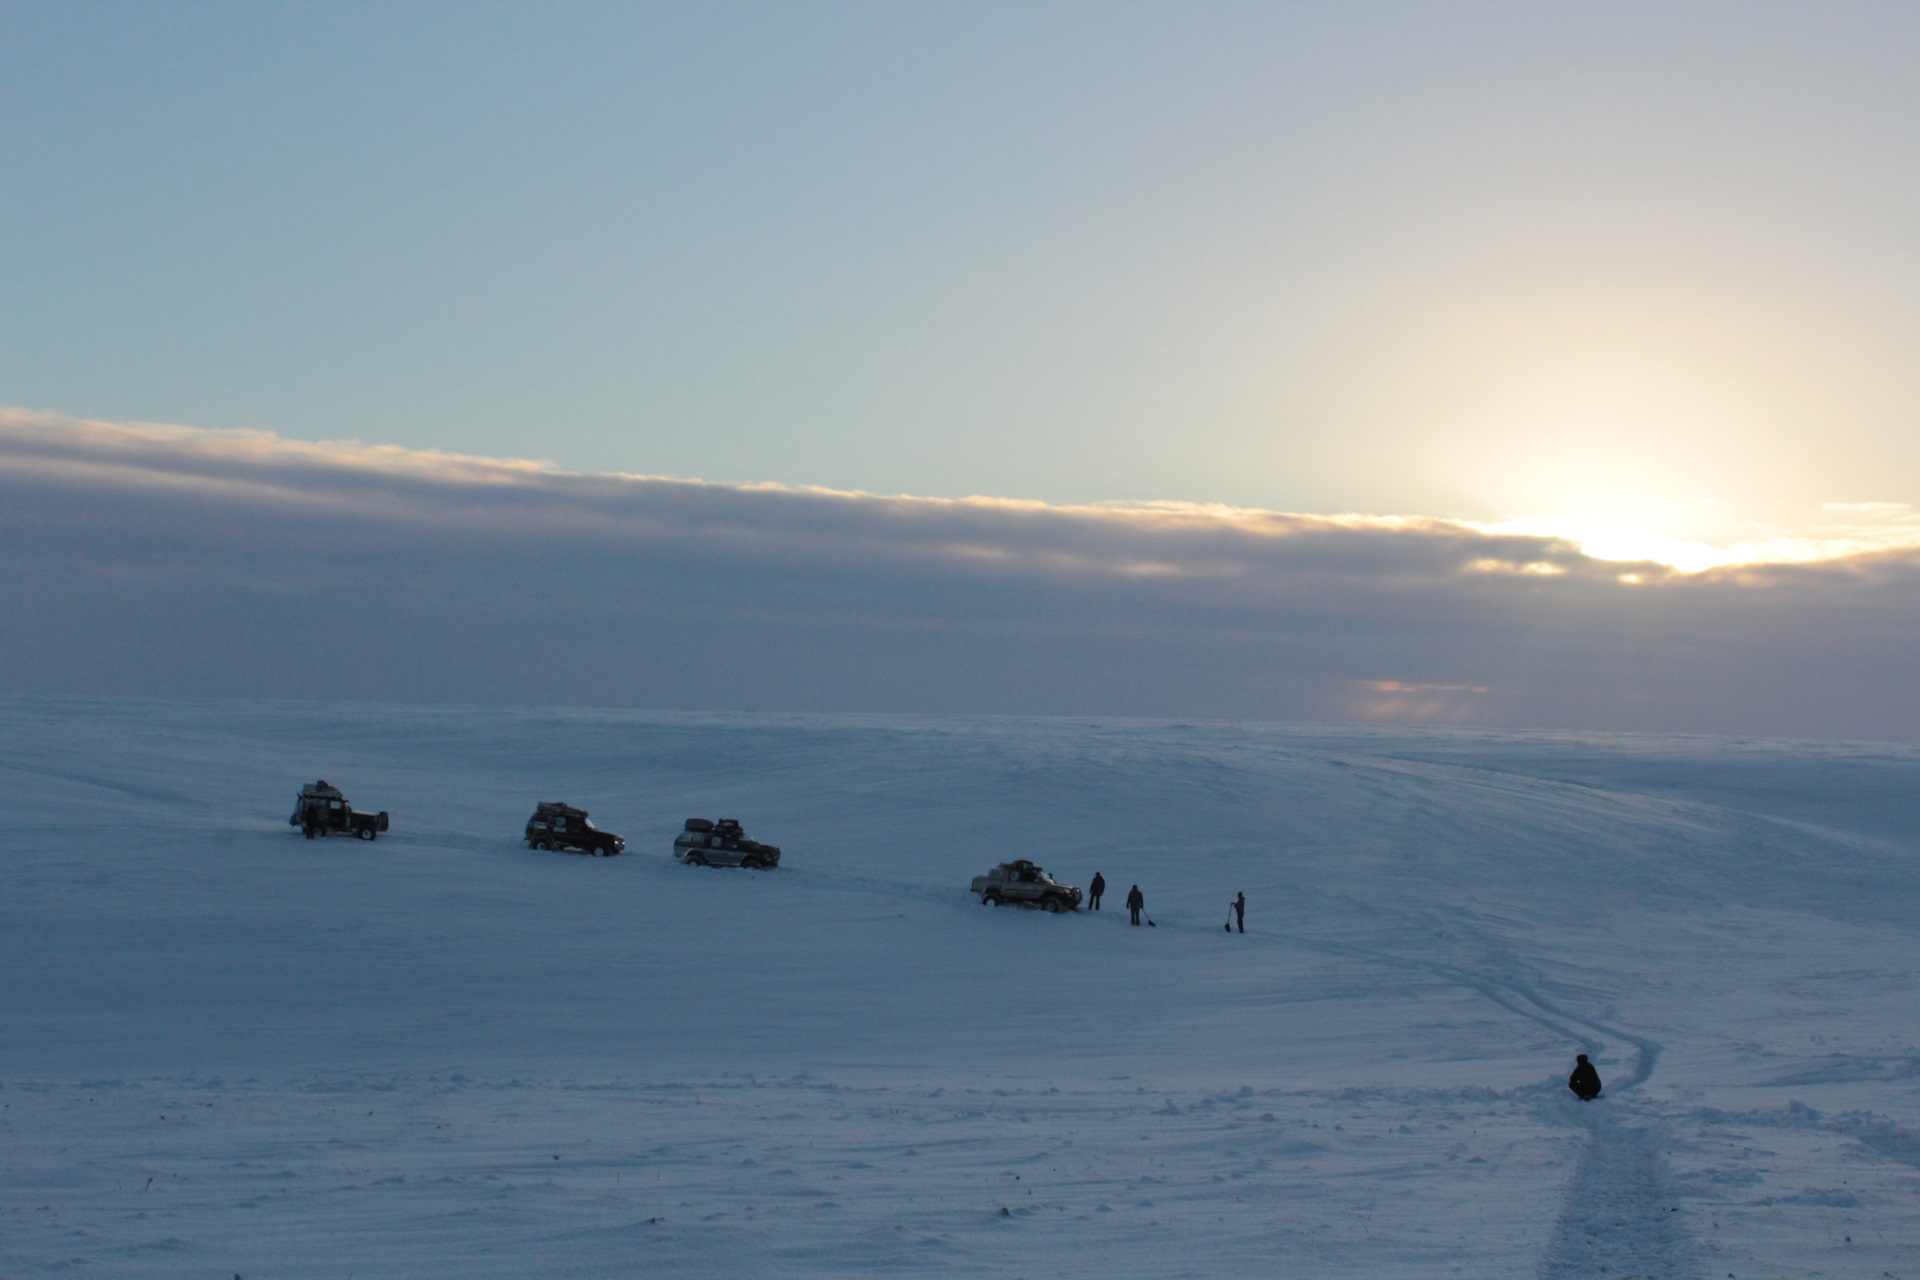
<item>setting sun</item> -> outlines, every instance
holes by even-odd
[[[1607,512],[1582,510],[1472,524],[1484,532],[1560,538],[1578,545],[1585,554],[1601,560],[1629,562],[1652,561],[1689,573],[1734,564],[1807,562],[1920,545],[1920,514],[1910,504],[1886,502],[1827,503],[1814,507],[1741,505],[1705,499],[1685,504],[1641,503]]]

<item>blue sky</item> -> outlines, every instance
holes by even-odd
[[[1412,512],[1595,535],[1759,542],[1822,532],[1920,497],[1919,368],[1920,100],[1909,87],[1920,17],[1883,5],[7,5],[0,77],[0,237],[0,403],[73,414],[548,459],[563,467],[949,496],[975,493],[1066,502],[1172,499],[1311,512]]]

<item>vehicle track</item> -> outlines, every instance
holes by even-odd
[[[1517,974],[1523,963],[1495,944],[1486,944],[1493,955],[1504,957],[1503,972],[1486,972],[1441,962],[1420,960],[1362,946],[1297,939],[1299,946],[1428,974],[1475,991],[1502,1008],[1564,1036],[1597,1058],[1609,1040],[1635,1048],[1632,1074],[1611,1084],[1604,1099],[1584,1104],[1562,1093],[1546,1108],[1551,1118],[1586,1131],[1580,1157],[1562,1196],[1560,1213],[1539,1273],[1544,1280],[1674,1280],[1700,1275],[1699,1253],[1670,1192],[1664,1129],[1630,1125],[1617,1094],[1630,1093],[1652,1078],[1662,1045],[1554,1003]]]
[[[1538,1273],[1545,1280],[1679,1280],[1701,1274],[1697,1249],[1673,1200],[1663,1149],[1663,1135],[1655,1130],[1631,1127],[1611,1108],[1599,1103],[1579,1107],[1574,1120],[1589,1132],[1582,1153],[1564,1194],[1561,1212]]]

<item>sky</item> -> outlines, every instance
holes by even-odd
[[[1920,499],[1920,254],[1920,98],[1910,90],[1920,19],[1908,6],[1827,4],[211,5],[8,4],[0,60],[0,238],[0,400],[27,409],[549,460],[562,468],[942,496],[982,494],[1059,502],[1177,500],[1310,512],[1408,513],[1727,547],[1800,536],[1846,539]]]
[[[60,520],[175,486],[180,457],[251,459],[300,504],[233,515],[229,541],[168,526],[208,590],[298,578],[292,529],[354,558],[298,512],[346,468],[398,466],[441,501],[482,471],[492,494],[583,494],[627,476],[726,488],[755,513],[797,501],[831,525],[848,511],[970,512],[992,554],[1072,562],[1031,529],[1127,529],[1153,564],[1173,515],[1270,549],[1324,516],[1362,544],[1548,546],[1564,574],[1448,571],[1421,589],[1463,618],[1495,576],[1510,603],[1545,587],[1569,612],[1523,625],[1573,637],[1592,602],[1568,584],[1663,585],[1636,600],[1703,600],[1739,581],[1770,645],[1819,630],[1784,565],[1887,593],[1920,540],[1920,241],[1920,96],[1911,89],[1920,13],[1884,4],[781,4],[0,4],[0,466],[8,493],[46,486],[51,449],[75,489],[60,519],[20,504],[3,525],[18,615],[130,617],[128,565]],[[1010,697],[988,677],[939,697],[915,663],[838,682],[756,667],[756,703],[846,707],[1371,715],[1622,725],[1616,692],[1519,696],[1500,668],[1420,651],[1428,614],[1391,610],[1392,556],[1338,578],[1358,595],[1283,625],[1295,640],[1353,606],[1383,650],[1284,696],[1224,677],[1200,691],[1134,650],[1080,695]],[[92,691],[125,685],[117,659],[85,664],[16,619],[16,687]],[[741,681],[694,674],[678,685],[623,684],[619,700],[674,706],[726,703]],[[1146,635],[1171,606],[1143,571],[1104,596],[1120,629]],[[833,535],[793,580],[817,584],[891,580]],[[381,696],[508,697],[498,674],[441,684],[360,675]],[[939,605],[917,585],[881,612],[935,631]],[[1646,711],[1644,723],[1776,724],[1723,703],[1693,718]],[[1847,717],[1782,711],[1776,728],[1845,733]],[[199,689],[190,644],[156,684]],[[1445,696],[1354,702],[1354,690],[1405,686]],[[768,584],[732,560],[723,597]],[[629,558],[671,557],[644,521]],[[1043,624],[991,591],[974,607]],[[129,438],[161,451],[117,472]],[[598,697],[584,677],[550,693]]]

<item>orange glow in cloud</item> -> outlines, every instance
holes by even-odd
[[[1456,723],[1471,720],[1480,709],[1480,699],[1491,692],[1489,688],[1471,685],[1405,682],[1382,680],[1366,682],[1363,687],[1366,692],[1360,700],[1359,713],[1366,719],[1405,723]]]

